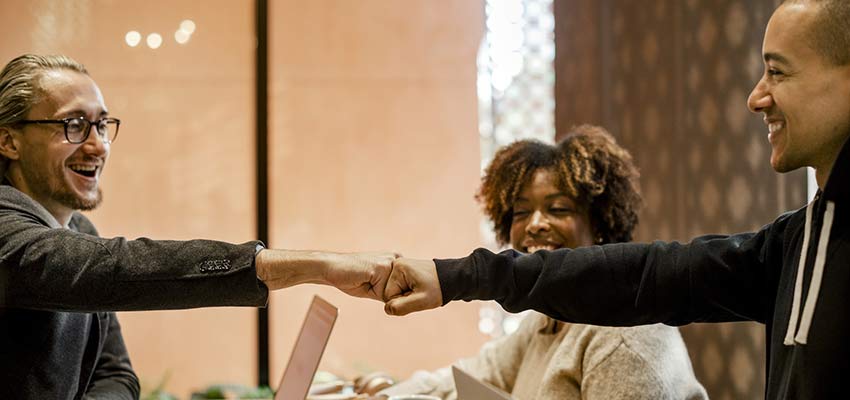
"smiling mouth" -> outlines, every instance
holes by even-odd
[[[97,166],[89,165],[70,165],[69,168],[72,171],[77,174],[87,178],[92,178],[96,177],[97,172],[98,168]]]
[[[769,134],[773,134],[781,130],[785,127],[785,122],[783,121],[778,121],[776,122],[772,122],[768,124],[768,128]]]
[[[526,248],[526,253],[534,253],[541,250],[552,251],[558,248],[557,246],[553,245],[532,245],[527,247]]]

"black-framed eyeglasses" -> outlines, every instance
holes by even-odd
[[[68,142],[74,144],[79,144],[84,142],[88,139],[92,126],[96,127],[97,134],[104,143],[111,143],[116,140],[118,131],[120,124],[120,120],[116,118],[104,118],[94,121],[87,120],[85,117],[75,117],[55,120],[23,120],[18,122],[21,124],[64,124],[64,133]]]

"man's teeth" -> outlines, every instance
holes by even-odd
[[[532,246],[528,247],[527,252],[529,253],[533,253],[540,250],[544,250],[551,251],[555,250],[555,246],[550,246],[546,245],[548,246]]]
[[[86,177],[90,179],[96,179],[98,174],[98,170],[99,166],[95,164],[96,165],[84,164],[72,164],[68,166],[75,174],[81,176]]]
[[[784,128],[785,123],[783,122],[773,122],[768,124],[768,127],[769,133],[774,133]]]

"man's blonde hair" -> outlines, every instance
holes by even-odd
[[[14,59],[7,64],[0,73],[0,127],[16,127],[26,116],[34,104],[39,101],[40,91],[39,84],[41,75],[44,71],[62,69],[75,71],[88,75],[86,68],[75,60],[63,55],[41,55],[25,54]],[[0,155],[0,180],[4,179],[9,160]]]

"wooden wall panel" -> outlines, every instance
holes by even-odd
[[[572,124],[597,121],[611,131],[625,148],[631,151],[642,174],[641,183],[645,204],[637,234],[638,240],[686,240],[705,233],[730,233],[754,230],[776,218],[782,212],[804,206],[806,190],[804,171],[781,175],[774,172],[768,162],[770,151],[761,117],[747,112],[746,97],[762,72],[760,52],[763,30],[776,4],[774,0],[747,1],[727,0],[710,2],[663,0],[644,2],[621,0],[598,1],[594,15],[584,11],[588,6],[585,0],[555,0],[556,26],[556,125],[561,135]],[[698,376],[714,399],[762,399],[764,384],[764,326],[753,323],[697,324],[682,328]],[[570,34],[577,26],[596,31],[591,48],[575,42],[581,34]],[[602,111],[578,105],[585,102],[599,102]]]

